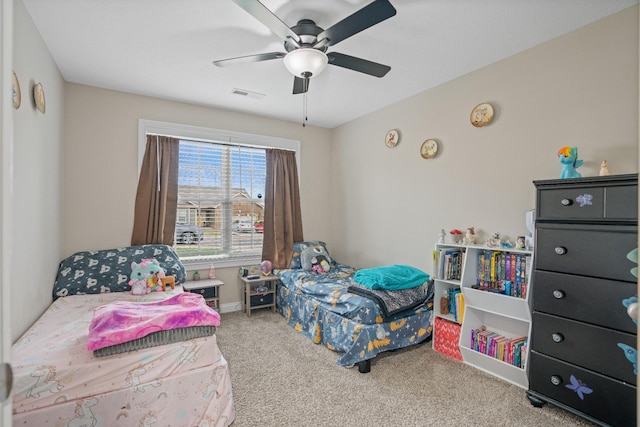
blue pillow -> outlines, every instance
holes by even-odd
[[[110,292],[130,292],[130,287],[128,283],[130,279],[132,262],[140,263],[143,259],[156,258],[167,275],[175,275],[175,284],[183,284],[186,280],[186,270],[173,248],[167,245],[141,245],[105,250],[78,252],[65,259],[60,263],[53,289],[53,299],[76,294],[94,294]]]

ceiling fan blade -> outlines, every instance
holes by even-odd
[[[376,0],[331,27],[326,29],[317,36],[317,40],[325,46],[334,45],[353,35],[381,22],[395,15],[397,11],[388,0]],[[324,38],[328,41],[323,42]]]
[[[383,77],[390,71],[391,67],[382,64],[347,55],[335,52],[332,52],[327,54],[329,62],[327,63],[334,65],[371,75],[377,77]]]
[[[286,53],[280,52],[272,52],[268,53],[265,53],[246,56],[232,58],[221,60],[213,61],[213,64],[219,67],[223,67],[228,66],[242,64],[269,60],[282,58],[286,56]]]
[[[299,94],[308,92],[309,84],[309,78],[304,78],[294,77],[293,95],[294,94]]]
[[[285,41],[292,38],[299,47],[300,41],[299,36],[294,32],[272,12],[258,0],[233,0],[236,4],[242,8],[263,24],[276,35]]]

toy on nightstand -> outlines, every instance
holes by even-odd
[[[579,178],[582,176],[576,169],[580,167],[583,163],[583,161],[578,159],[578,147],[573,147],[565,146],[558,151],[559,162],[563,165],[562,170],[560,175],[560,179],[575,178]]]
[[[267,260],[264,260],[260,265],[260,269],[261,273],[265,276],[270,276],[272,271],[272,265],[271,261]]]

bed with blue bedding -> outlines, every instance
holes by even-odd
[[[293,258],[289,268],[274,271],[280,280],[277,295],[277,306],[280,313],[286,320],[287,324],[317,343],[341,354],[336,364],[346,367],[358,365],[360,372],[369,372],[370,361],[380,353],[413,345],[424,341],[432,335],[433,285],[426,274],[422,273],[422,279],[414,274],[418,270],[403,266],[390,266],[383,268],[356,271],[353,267],[338,263],[330,258],[323,242],[295,242]],[[375,289],[365,280],[380,274],[384,277],[390,277],[400,284]],[[319,264],[318,259],[328,262],[329,266],[324,269],[313,268]],[[416,283],[405,289],[401,283],[405,279]],[[400,276],[389,276],[399,272]]]

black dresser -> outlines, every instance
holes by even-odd
[[[532,326],[527,395],[533,405],[540,406],[547,401],[601,425],[636,426],[636,381],[637,367],[636,334],[637,326],[627,313],[627,307],[637,301],[637,215],[638,197],[637,174],[534,181],[537,190],[535,259],[532,287]]]

